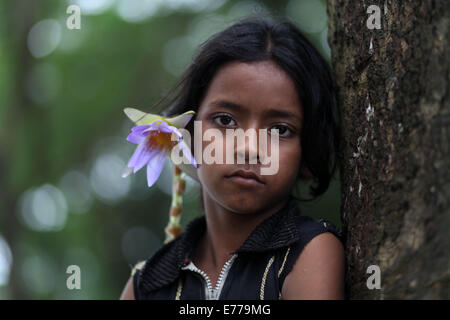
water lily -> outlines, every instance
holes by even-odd
[[[130,159],[124,172],[122,177],[126,177],[132,173],[135,173],[145,166],[147,166],[147,180],[149,188],[156,182],[160,175],[164,165],[166,158],[171,152],[173,147],[178,144],[183,154],[189,161],[193,168],[197,168],[196,162],[184,140],[179,128],[184,128],[193,116],[195,112],[189,111],[177,116],[168,118],[157,115],[145,113],[136,109],[130,108],[126,108],[123,112],[137,125],[131,129],[131,133],[128,135],[127,140],[138,145],[134,153]],[[185,165],[179,167],[189,167]],[[190,167],[187,171],[191,171]]]

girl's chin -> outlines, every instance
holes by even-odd
[[[245,215],[249,215],[254,214],[260,212],[261,208],[263,204],[261,202],[261,198],[254,195],[250,195],[246,196],[243,194],[236,195],[231,195],[228,197],[223,198],[221,202],[223,206],[228,210],[236,214]]]

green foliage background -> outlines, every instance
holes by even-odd
[[[211,35],[244,16],[266,12],[288,17],[299,25],[328,61],[330,53],[326,39],[326,2],[321,0],[243,1],[174,0],[162,2],[154,0],[155,11],[149,10],[152,1],[141,1],[142,9],[132,11],[135,1],[93,0],[87,8],[86,1],[28,0],[7,0],[0,3],[0,299],[117,299],[130,274],[131,265],[148,257],[162,244],[170,203],[171,170],[168,163],[156,187],[147,189],[144,170],[126,179],[119,177],[135,146],[124,139],[132,126],[121,110],[129,105],[150,112],[150,107],[168,92],[190,60],[196,48]],[[335,179],[326,195],[302,206],[303,214],[318,218],[328,218],[340,227],[339,211],[340,201],[339,181]],[[202,212],[197,184],[189,180],[182,221],[183,226]],[[81,8],[81,30],[69,30],[66,26],[68,4],[78,4]],[[66,269],[71,263],[81,267],[81,290],[68,290]],[[45,29],[40,38],[30,31],[42,20],[52,21],[49,25],[60,31]],[[45,56],[36,56],[35,47],[55,47]],[[96,4],[98,12],[90,15]]]

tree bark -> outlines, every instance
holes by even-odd
[[[351,299],[449,299],[450,277],[449,259],[450,247],[450,160],[449,48],[450,2],[446,0],[399,1],[395,0],[330,0],[328,4],[329,28],[329,39],[343,135],[341,168],[342,194],[341,218],[346,250],[346,296]],[[381,289],[369,289],[366,282],[371,275],[366,270],[371,265],[378,265],[381,272]],[[367,10],[370,5],[377,5],[381,12],[381,29],[369,29],[366,23],[370,15]]]

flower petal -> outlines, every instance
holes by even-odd
[[[146,139],[145,136],[139,135],[134,132],[132,132],[127,136],[126,140],[136,144],[141,144]]]
[[[178,167],[185,173],[193,179],[198,182],[199,182],[199,180],[197,172],[197,168],[193,166],[189,163],[190,164],[184,164],[183,162],[179,164],[175,164],[175,160],[174,162],[172,158],[173,157],[173,153],[171,150],[170,156],[173,163]]]
[[[162,125],[159,127],[159,131],[170,133],[172,132],[175,133],[180,136],[182,134],[179,131],[176,127],[165,124],[166,125]]]
[[[133,172],[135,173],[138,171],[147,164],[148,164],[152,157],[153,158],[157,153],[161,152],[158,150],[148,150],[144,152],[143,153],[138,161],[135,166]]]
[[[165,128],[169,125],[164,120],[158,119],[160,120],[156,120],[149,124],[153,131],[154,130],[160,130],[160,132],[162,128]]]
[[[133,168],[134,167],[141,156],[142,153],[145,149],[145,144],[143,143],[141,144],[139,144],[136,149],[129,161],[127,165],[127,167]]]
[[[191,153],[190,149],[185,142],[186,141],[181,140],[176,146],[170,150],[170,158],[173,164],[181,169],[185,173],[193,179],[199,182],[197,171],[198,165],[195,160]],[[180,164],[179,153],[180,148],[182,152],[182,160]]]
[[[193,116],[194,116],[195,112],[191,110],[192,111],[188,111],[180,115],[172,117],[173,118],[166,118],[166,120],[169,124],[178,128],[184,128],[189,122]]]
[[[158,119],[164,119],[161,116],[147,113],[141,111],[137,109],[131,108],[124,108],[124,113],[134,122],[138,125],[142,125],[149,124]]]
[[[168,125],[164,120],[157,120],[150,124],[151,130],[159,131],[169,133],[173,133],[177,135],[178,139],[182,138],[182,133],[176,127]]]
[[[168,125],[164,120],[157,120],[150,124],[150,126],[152,131],[156,131],[168,133],[175,133],[178,137],[182,137],[182,135],[178,129],[176,127]]]
[[[180,140],[183,136],[182,134],[176,127],[172,126],[168,126],[168,129],[171,130],[167,132],[171,132],[177,135]]]
[[[183,155],[184,158],[188,159],[191,164],[196,168],[198,168],[198,166],[192,153],[190,149],[187,145],[184,140],[182,140],[179,142],[179,146],[182,151]]]
[[[127,166],[127,168],[126,166],[122,174],[122,178],[126,178],[128,176],[132,173],[133,173],[133,168],[131,168]]]
[[[142,134],[142,133],[151,129],[151,126],[147,124],[145,125],[140,125],[134,126],[131,130],[133,133],[138,134]]]
[[[167,154],[167,150],[164,150],[156,155],[148,162],[147,169],[147,178],[148,186],[150,187],[156,182],[160,175],[163,168],[164,164]]]

